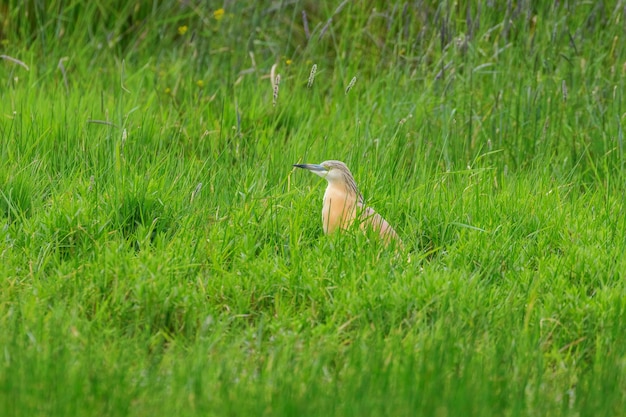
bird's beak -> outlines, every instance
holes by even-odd
[[[293,166],[311,171],[315,173],[326,173],[327,169],[321,165],[317,164],[294,164]]]

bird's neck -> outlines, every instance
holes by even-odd
[[[358,191],[344,183],[342,182],[329,182],[325,194],[329,196],[331,195],[340,196],[348,200],[358,200]]]

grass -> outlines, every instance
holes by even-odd
[[[0,162],[0,414],[7,416],[58,415],[234,415],[617,416],[626,414],[626,258],[625,167],[623,135],[626,51],[623,47],[623,3],[558,3],[370,2],[225,2],[223,14],[203,2],[10,2],[0,7]],[[349,165],[367,201],[397,229],[407,247],[397,253],[360,232],[323,236],[319,214],[324,181],[292,168],[292,163],[341,159]],[[281,78],[275,107],[270,71],[274,63]],[[313,64],[318,66],[312,86],[307,86]]]

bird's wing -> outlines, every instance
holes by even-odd
[[[361,227],[370,227],[378,232],[383,239],[387,242],[390,240],[395,240],[400,241],[400,238],[390,224],[381,216],[377,213],[370,207],[365,207],[361,206],[362,210],[361,215]]]

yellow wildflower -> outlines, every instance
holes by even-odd
[[[225,13],[224,9],[223,8],[219,8],[213,12],[214,18],[218,21],[222,19]]]
[[[179,27],[178,28],[178,32],[181,36],[185,34],[188,30],[188,26],[184,25]]]
[[[286,65],[291,65],[293,61],[290,59],[286,59],[286,62],[285,60]]]
[[[204,81],[202,80],[198,80],[196,83],[198,87],[202,88],[203,86],[204,88]]]
[[[164,93],[167,95],[169,95],[171,93],[171,89],[168,87],[164,89]]]

